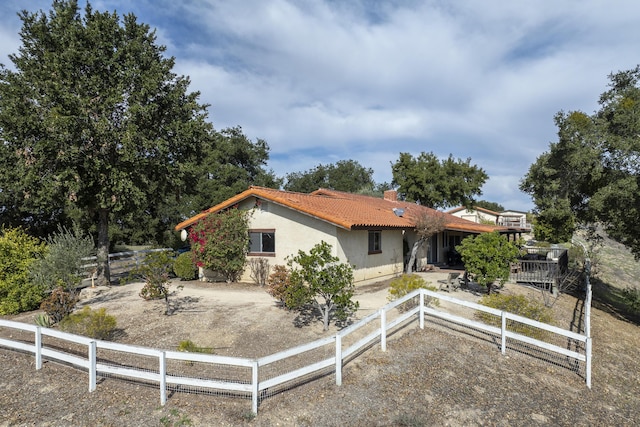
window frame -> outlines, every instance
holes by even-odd
[[[382,253],[382,230],[368,230],[368,254],[378,254]]]
[[[276,229],[249,229],[249,247],[248,256],[276,257],[276,248],[275,239]],[[261,251],[251,251],[251,238],[252,234],[260,234],[260,241],[259,243]],[[264,234],[271,234],[273,237],[273,251],[264,251]]]

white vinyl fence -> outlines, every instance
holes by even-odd
[[[378,344],[382,351],[386,351],[387,337],[416,322],[424,330],[426,320],[433,327],[461,326],[488,334],[500,342],[501,353],[505,353],[508,348],[518,351],[517,344],[522,343],[568,359],[568,363],[584,363],[586,385],[591,388],[591,337],[424,289],[420,289],[383,307],[377,311],[331,336],[306,344],[256,359],[159,350],[92,339],[34,325],[0,319],[0,346],[33,354],[36,360],[36,369],[41,369],[43,358],[72,365],[89,372],[89,391],[95,390],[97,376],[130,379],[159,386],[161,404],[165,405],[168,390],[214,394],[237,397],[251,398],[253,412],[257,414],[259,402],[263,399],[311,380],[334,373],[337,386],[342,384],[342,366]],[[434,298],[444,304],[457,306],[456,315],[431,306]],[[494,316],[499,322],[478,321],[478,313],[484,313],[479,317]],[[529,335],[516,332],[525,325]],[[470,315],[460,315],[461,309],[469,310]]]

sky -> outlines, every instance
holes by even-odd
[[[190,91],[200,91],[202,103],[209,104],[209,118],[217,130],[239,125],[251,140],[263,139],[271,146],[268,167],[280,176],[343,160],[355,160],[374,171],[375,182],[392,182],[391,166],[403,151],[416,156],[430,152],[442,159],[452,156],[483,168],[489,177],[478,199],[499,203],[509,210],[529,211],[534,207],[530,197],[517,187],[531,165],[557,138],[554,115],[560,111],[596,112],[600,94],[607,90],[608,74],[640,65],[639,49],[640,39],[640,2],[633,0],[540,0],[536,1],[472,0],[342,0],[255,0],[233,1],[203,0],[93,0],[92,9],[133,15],[156,30],[157,42],[167,47],[166,55],[175,57],[175,73],[191,77]],[[0,63],[11,66],[8,55],[19,51],[21,22],[16,12],[26,8],[31,12],[51,10],[51,0],[3,0],[0,4]]]

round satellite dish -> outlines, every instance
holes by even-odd
[[[187,237],[187,231],[184,229],[182,229],[180,235],[180,237],[182,241],[186,241]]]

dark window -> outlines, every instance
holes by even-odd
[[[270,254],[275,254],[275,230],[251,230],[249,233],[250,241],[250,245],[249,250],[250,254],[254,254],[258,253],[263,254],[267,253]]]
[[[368,236],[368,251],[370,254],[373,253],[378,253],[382,252],[381,245],[381,231],[369,231]]]

